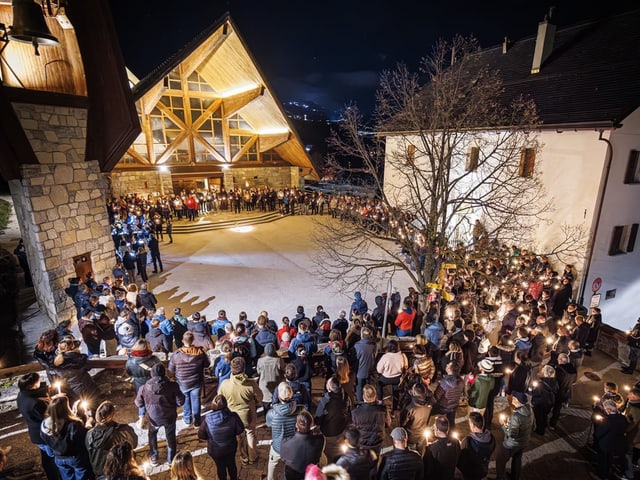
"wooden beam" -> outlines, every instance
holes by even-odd
[[[149,160],[143,157],[140,153],[136,151],[134,147],[132,145],[127,151],[127,153],[141,163],[150,165],[150,164]]]
[[[145,115],[149,115],[151,113],[158,102],[166,92],[166,88],[165,88],[163,83],[159,82],[141,97],[138,101],[140,102],[141,110]]]
[[[157,158],[156,165],[160,165],[166,162],[170,156],[178,147],[183,140],[187,137],[188,133],[187,131],[182,131],[176,138],[165,150],[161,155]]]
[[[198,130],[206,120],[210,118],[213,113],[219,108],[222,102],[222,99],[216,99],[193,123],[193,129]]]
[[[202,63],[207,62],[213,57],[228,37],[228,33],[222,33],[226,30],[228,32],[229,25],[225,24],[218,29],[216,33],[220,32],[218,37],[214,38],[213,34],[208,40],[204,42],[191,54],[182,62],[182,67],[184,72],[187,77],[191,75]]]
[[[233,162],[237,161],[240,157],[246,153],[253,144],[258,140],[258,136],[254,135],[239,151],[233,158],[232,161]]]
[[[252,90],[235,95],[224,99],[225,111],[225,116],[230,116],[234,114],[239,110],[255,99],[260,96],[263,90],[264,86],[258,86],[257,88]]]
[[[282,134],[270,135],[260,135],[260,152],[264,152],[269,150],[277,146],[286,142],[290,139],[291,134],[290,132],[286,132]]]
[[[204,148],[221,162],[225,162],[225,158],[197,131],[192,131],[193,138],[198,140],[202,144]]]

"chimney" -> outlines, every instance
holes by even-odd
[[[552,52],[556,28],[551,19],[552,10],[550,10],[549,14],[545,16],[545,19],[539,23],[533,59],[531,71],[532,74],[539,73],[542,65]]]

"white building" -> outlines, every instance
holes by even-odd
[[[529,247],[541,252],[561,236],[562,225],[582,226],[588,237],[580,261],[575,264],[578,274],[574,296],[587,307],[592,300],[592,288],[600,294],[599,303],[605,322],[621,330],[628,329],[640,315],[640,246],[636,247],[637,233],[640,222],[640,28],[640,9],[620,15],[556,30],[555,26],[546,20],[540,23],[537,36],[483,50],[481,57],[493,68],[500,72],[508,98],[522,93],[535,99],[542,125],[536,136],[541,147],[533,160],[539,170],[548,199],[553,199],[553,223],[540,223]],[[392,158],[411,141],[411,133],[386,133],[386,159]],[[387,167],[385,171],[385,193],[391,193],[398,177]],[[469,149],[457,153],[465,159]]]

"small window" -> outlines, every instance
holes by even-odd
[[[409,165],[413,166],[415,161],[415,155],[416,149],[415,145],[411,144],[410,143],[407,147],[406,152],[406,161],[407,165]]]
[[[624,184],[636,184],[640,183],[640,152],[636,150],[631,150],[626,170]]]
[[[639,224],[631,224],[633,225],[618,226],[614,227],[609,252],[609,256],[618,255],[632,252],[634,250]]]
[[[521,150],[521,156],[518,174],[522,177],[530,177],[533,175],[535,163],[535,149],[531,148],[526,148]]]
[[[465,169],[467,172],[471,172],[476,171],[478,167],[479,157],[479,147],[470,147],[469,151],[467,154],[467,159]]]

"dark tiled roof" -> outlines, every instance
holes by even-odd
[[[505,55],[501,46],[484,50],[479,54],[492,68],[501,72],[505,90],[505,100],[524,93],[535,100],[543,126],[577,125],[614,125],[620,122],[640,105],[640,9],[604,19],[557,30],[553,50],[537,74],[531,74],[531,69],[536,37],[525,38],[512,44]]]

